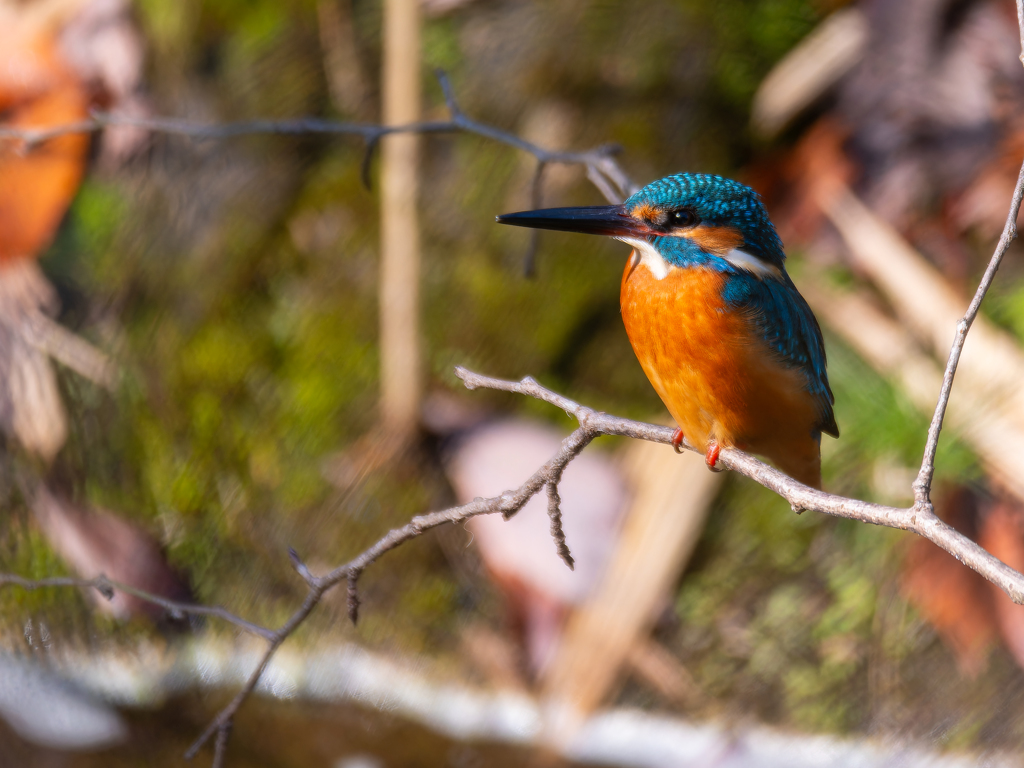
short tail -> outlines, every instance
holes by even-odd
[[[785,460],[776,460],[775,462],[779,469],[797,481],[816,489],[821,490],[821,467],[820,454],[817,450],[811,455],[788,455]]]

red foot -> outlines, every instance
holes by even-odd
[[[683,433],[681,429],[676,429],[671,441],[672,446],[677,453],[682,453],[683,451],[681,446],[683,442],[684,438]]]
[[[716,466],[720,453],[720,446],[714,441],[709,443],[705,457],[706,464],[710,470],[718,472],[723,471]]]

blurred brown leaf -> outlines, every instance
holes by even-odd
[[[904,561],[901,588],[907,598],[936,630],[944,642],[955,653],[961,673],[973,677],[983,670],[990,649],[998,634],[991,592],[983,578],[959,562],[951,555],[922,539],[916,539],[912,544]],[[969,491],[961,487],[944,493],[936,509],[945,521],[961,532],[968,532],[974,517],[974,500]]]
[[[995,505],[982,522],[977,542],[1008,565],[1018,570],[1024,569],[1024,531],[1021,524],[1022,510],[1019,506],[1005,499]],[[1016,605],[998,590],[990,590],[995,617],[1002,640],[1019,665],[1024,669],[1024,606]]]
[[[40,488],[32,501],[35,519],[53,548],[79,576],[88,580],[103,574],[110,579],[171,600],[182,602],[191,600],[190,590],[184,580],[168,563],[160,546],[154,538],[138,526],[109,511],[81,507]],[[164,619],[166,612],[162,607],[117,590],[112,600],[97,599],[96,603],[101,609],[121,619],[143,615],[155,620]]]

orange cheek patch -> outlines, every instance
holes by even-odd
[[[704,251],[719,256],[724,255],[744,244],[744,239],[739,230],[732,227],[717,227],[700,225],[695,227],[673,233],[692,240]]]

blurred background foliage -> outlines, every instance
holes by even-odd
[[[92,172],[42,266],[62,295],[62,322],[116,354],[126,374],[114,396],[62,372],[73,433],[51,474],[74,496],[142,521],[166,542],[170,559],[190,580],[197,598],[266,624],[282,621],[303,593],[285,554],[291,545],[315,568],[340,563],[412,515],[452,502],[429,446],[345,492],[330,483],[331,461],[374,427],[377,396],[377,196],[359,181],[364,147],[349,138],[264,137],[202,142],[155,135],[146,153],[121,170]],[[907,535],[811,514],[795,516],[781,499],[740,477],[729,477],[659,635],[681,657],[707,695],[697,712],[750,714],[807,730],[942,732],[948,744],[1024,736],[986,721],[995,708],[965,709],[1019,671],[1000,654],[975,682],[960,680],[952,657],[897,593],[897,569]],[[770,67],[836,6],[823,0],[649,0],[643,3],[571,0],[555,4],[481,0],[425,19],[424,80],[428,115],[446,114],[431,67],[445,68],[466,113],[549,146],[578,149],[612,141],[622,146],[623,165],[640,183],[682,170],[736,175],[764,150],[747,129],[751,96]],[[423,167],[424,345],[431,387],[456,389],[453,364],[509,378],[529,375],[598,409],[649,420],[666,416],[635,360],[618,318],[617,295],[625,251],[621,244],[545,233],[535,280],[522,276],[527,234],[493,226],[493,215],[529,205],[529,159],[475,136],[428,137]],[[376,118],[381,18],[378,2],[355,0],[351,15],[366,99],[346,109],[330,99],[313,0],[139,0],[136,13],[149,43],[148,82],[157,113],[213,122],[254,117]],[[452,561],[470,558],[459,530],[404,545],[365,575],[361,625],[348,627],[340,595],[306,630],[406,652],[455,656],[457,628],[472,615],[500,623],[500,610],[477,573]],[[825,486],[837,493],[904,504],[928,423],[906,399],[826,331],[841,440],[824,440]],[[67,593],[0,591],[5,621],[30,614],[75,634],[150,631],[97,617]],[[12,489],[2,569],[40,577],[63,569],[31,529]],[[577,169],[551,168],[543,198],[550,205],[598,203],[600,197]],[[939,477],[971,483],[980,475],[973,455],[948,432],[939,449]],[[993,316],[1022,337],[1024,298],[1018,283],[1003,281]],[[568,428],[564,415],[532,401],[477,391],[471,402],[532,414]],[[626,687],[623,700],[653,705],[641,689]],[[617,442],[604,438],[592,450],[615,450]]]

